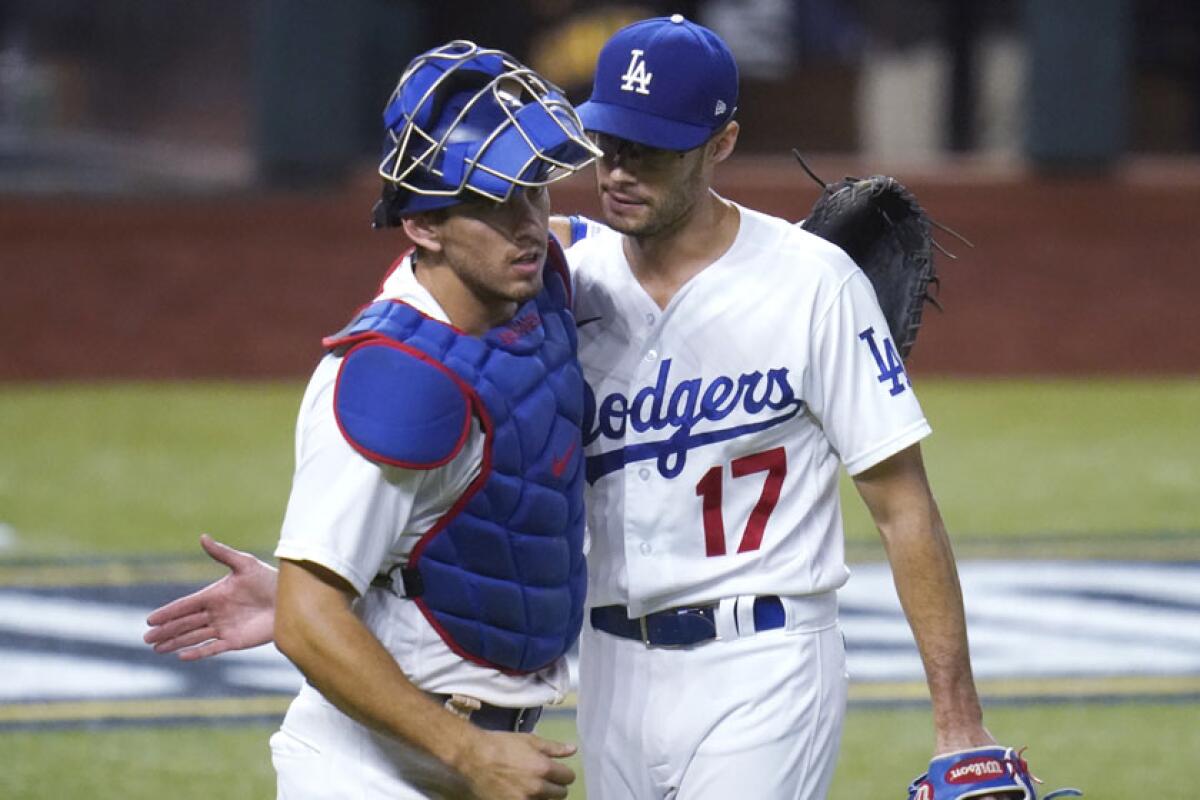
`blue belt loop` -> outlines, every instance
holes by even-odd
[[[755,630],[760,631],[786,627],[786,613],[780,597],[773,596],[761,596],[756,598],[753,609]]]

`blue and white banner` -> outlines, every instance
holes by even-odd
[[[975,675],[980,679],[1188,678],[1200,682],[1200,564],[1079,561],[965,561],[959,567],[967,611]],[[292,695],[301,683],[299,673],[271,646],[188,664],[153,652],[142,641],[147,613],[158,605],[196,587],[160,583],[146,586],[0,587],[0,710],[33,704],[75,701],[160,700],[174,698],[241,698]],[[841,593],[841,623],[847,640],[852,683],[861,685],[922,682],[923,673],[886,564],[860,564]]]

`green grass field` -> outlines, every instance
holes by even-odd
[[[42,558],[123,557],[148,554],[195,556],[197,533],[207,530],[241,548],[269,553],[277,532],[291,475],[293,417],[303,388],[299,383],[0,386],[0,566]],[[1200,559],[1200,381],[929,381],[917,386],[936,434],[924,445],[929,472],[960,555],[1053,556]],[[0,733],[0,798],[25,800],[167,798],[264,798],[274,796],[264,726],[195,726]],[[1085,788],[1089,799],[1188,798],[1195,794],[1194,754],[1200,751],[1197,704],[1082,703],[989,707],[989,727],[1002,740],[1028,744],[1034,769],[1053,789],[1068,782]],[[833,798],[839,800],[901,799],[908,779],[928,757],[931,733],[927,710],[858,710],[850,712]],[[861,505],[847,486],[847,527],[853,561],[882,555]],[[570,719],[552,719],[540,731],[549,737],[574,740]]]
[[[194,552],[196,534],[206,530],[244,549],[269,552],[275,540],[287,496],[293,457],[292,425],[303,387],[297,383],[212,384],[28,385],[0,387],[0,519],[16,538],[7,556]],[[929,381],[917,386],[935,433],[923,444],[933,485],[959,551],[1003,549],[1085,555],[1132,554],[1200,557],[1200,381]],[[853,548],[875,555],[877,537],[859,501],[846,489],[847,536]]]
[[[270,726],[134,729],[0,734],[0,747],[5,766],[0,772],[0,796],[8,800],[60,800],[65,797],[92,800],[258,800],[275,796],[267,742]],[[1048,790],[1070,784],[1083,789],[1088,800],[1134,800],[1145,797],[1163,800],[1187,800],[1195,795],[1194,755],[1200,751],[1200,734],[1195,705],[1123,705],[1079,704],[1042,707],[1002,707],[987,710],[992,732],[1003,740],[1028,743],[1027,757]],[[850,711],[831,800],[904,800],[907,782],[928,758],[930,730],[927,711],[919,710]],[[571,721],[558,718],[539,725],[541,735],[574,742]],[[578,784],[569,796],[574,800],[587,796]],[[578,760],[570,761],[578,773]]]

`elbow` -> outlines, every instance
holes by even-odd
[[[296,646],[294,627],[288,620],[281,608],[276,610],[273,633],[275,645],[280,652],[291,660],[295,660],[293,656]]]
[[[876,516],[875,523],[886,547],[901,546],[911,543],[925,543],[941,539],[944,535],[943,526],[935,505],[930,504],[916,504],[885,515]]]
[[[342,588],[325,579],[322,573],[316,573],[304,567],[285,561],[281,565],[280,577],[277,588],[273,632],[277,648],[304,672],[305,665],[319,660],[321,652],[328,649],[327,640],[335,636],[345,621],[350,605],[352,590]]]
[[[281,604],[276,609],[274,625],[274,639],[277,649],[290,660],[298,665],[302,663],[308,637],[303,622],[304,617],[293,609]]]

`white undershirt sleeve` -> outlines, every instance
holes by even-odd
[[[327,358],[318,369],[305,395],[298,421],[296,467],[276,557],[317,563],[347,580],[361,596],[377,573],[389,562],[414,511],[417,496],[429,472],[385,467],[373,463],[352,449],[341,433],[334,418],[332,399],[336,376],[337,360]]]

